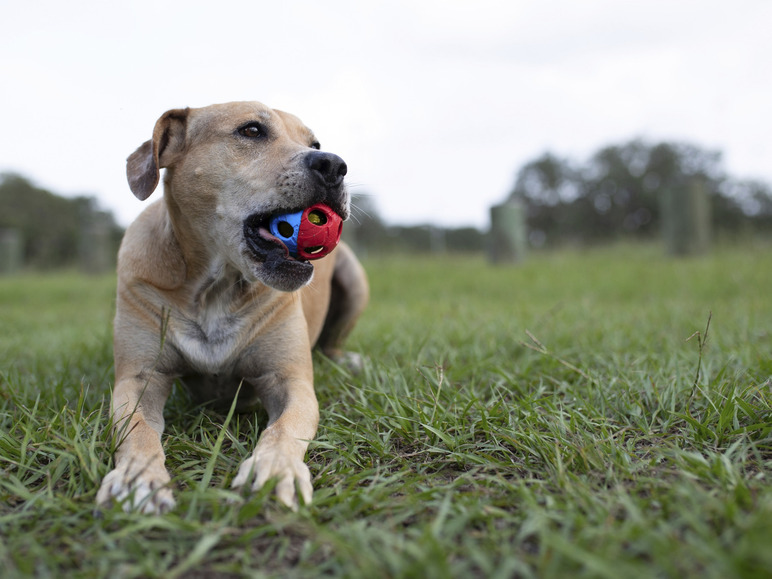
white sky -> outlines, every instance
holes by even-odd
[[[726,170],[736,176],[772,181],[772,116],[772,0],[357,0],[312,0],[126,1],[0,0],[0,171],[16,171],[58,194],[93,194],[126,226],[143,208],[125,183],[125,157],[150,136],[154,122],[166,109],[237,100],[255,100],[296,114],[317,133],[324,149],[340,154],[348,163],[350,191],[372,195],[381,215],[390,223],[488,226],[488,207],[505,199],[519,167],[547,150],[581,161],[601,146],[640,137],[651,140],[678,139],[723,151]]]

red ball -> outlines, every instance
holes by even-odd
[[[297,239],[297,253],[299,257],[308,260],[320,259],[331,252],[338,245],[341,236],[343,221],[329,206],[319,203],[308,208],[302,213]]]

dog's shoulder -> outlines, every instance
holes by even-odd
[[[171,225],[164,201],[160,199],[145,209],[126,231],[118,254],[118,278],[144,281],[164,290],[173,290],[183,285],[186,277],[186,267],[182,252]]]

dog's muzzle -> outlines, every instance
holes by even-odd
[[[343,180],[347,172],[347,166],[341,158],[334,154],[315,150],[307,153],[301,161],[305,167],[309,185],[314,192],[310,197],[308,206],[279,209],[269,213],[256,213],[249,216],[243,221],[243,234],[250,256],[260,267],[265,282],[279,289],[295,288],[302,280],[308,281],[313,273],[313,265],[308,261],[325,256],[337,245],[340,237],[342,221],[348,217],[348,199]],[[316,218],[312,214],[315,208],[320,209],[325,218],[321,228],[315,228],[312,220],[303,229],[301,219]],[[286,223],[284,233],[277,228],[279,221],[290,221],[292,216],[297,218],[299,228],[290,232],[286,227],[292,224]]]

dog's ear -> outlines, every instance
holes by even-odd
[[[127,176],[131,191],[141,200],[147,199],[157,187],[160,177],[160,169],[171,165],[180,155],[184,151],[185,139],[189,109],[174,109],[166,112],[159,118],[155,125],[152,139],[145,142],[133,153],[127,158]]]

